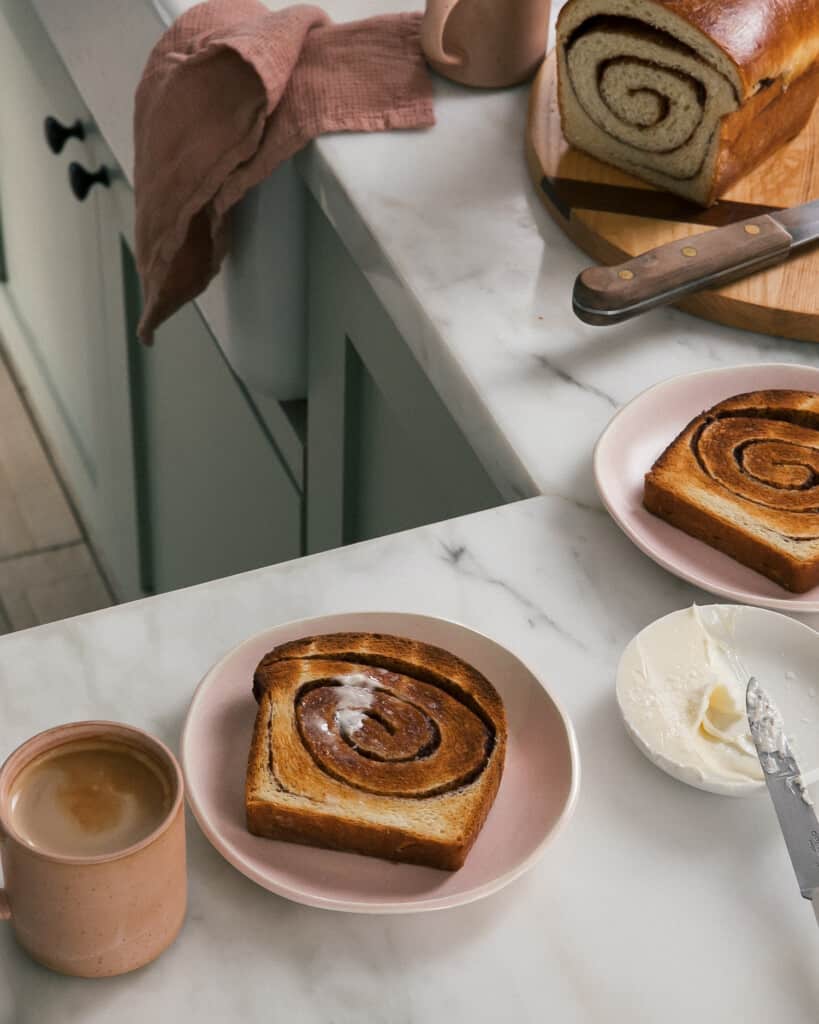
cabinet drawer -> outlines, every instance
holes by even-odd
[[[148,350],[134,341],[129,345],[143,589],[160,592],[293,558],[302,554],[302,496],[270,436],[195,307],[189,303],[157,331],[155,345]],[[130,251],[123,246],[129,301],[128,319],[133,333],[139,310],[135,272]]]

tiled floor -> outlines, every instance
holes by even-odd
[[[0,634],[108,606],[114,601],[84,539],[83,534],[5,362],[0,358]]]

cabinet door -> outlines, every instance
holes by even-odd
[[[100,510],[94,525],[92,540],[108,573],[115,593],[121,601],[144,596],[140,552],[139,523],[137,508],[136,458],[130,373],[130,351],[123,259],[122,223],[125,217],[132,218],[133,196],[107,145],[98,134],[90,140],[93,168],[106,167],[110,184],[95,193],[99,209],[99,244],[101,271],[101,292],[98,298],[104,321],[104,350],[95,353],[99,375],[95,399],[100,422],[105,428],[97,440],[101,478],[99,484]]]
[[[104,396],[106,331],[101,298],[102,284],[98,242],[100,207],[96,189],[81,203],[70,192],[67,167],[73,159],[93,168],[95,156],[89,143],[71,139],[58,157],[45,146],[43,120],[51,115],[68,125],[80,118],[89,137],[94,133],[90,117],[28,3],[0,0],[0,218],[5,267],[1,332],[12,360],[27,390],[55,458],[93,542],[106,506],[103,451],[106,426],[102,406]]]
[[[307,550],[313,552],[499,505],[501,496],[373,292],[318,206],[311,202],[309,219],[310,297],[308,330],[310,353],[308,410],[307,515]]]
[[[300,556],[302,552],[302,496],[265,425],[194,306],[189,303],[157,331],[154,347],[147,349],[136,342],[135,329],[139,313],[139,292],[132,255],[124,240],[122,245],[127,297],[134,440],[144,589],[161,592]]]

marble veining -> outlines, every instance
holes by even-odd
[[[731,1021],[769,1019],[813,1024],[819,1002],[815,921],[797,889],[768,799],[731,800],[697,792],[667,777],[638,753],[620,722],[613,698],[617,657],[632,635],[657,616],[707,597],[665,573],[633,548],[606,516],[555,497],[542,497],[0,638],[0,755],[36,731],[58,722],[89,717],[120,719],[151,730],[176,749],[190,696],[207,668],[229,648],[261,628],[299,617],[367,608],[412,611],[454,618],[507,644],[539,673],[576,723],[583,772],[578,812],[532,872],[493,898],[452,911],[405,917],[347,916],[300,907],[263,891],[224,862],[189,819],[190,914],[179,940],[158,962],[131,976],[91,983],[59,977],[31,963],[0,923],[0,1024],[172,1020],[204,1022],[294,1020],[301,1022],[493,1022],[691,1021],[711,1012]]]

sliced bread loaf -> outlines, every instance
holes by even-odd
[[[712,204],[721,193],[800,132],[808,120],[819,93],[819,0],[625,0],[568,0],[556,22],[559,100],[564,135],[570,143],[602,160],[703,205]]]

